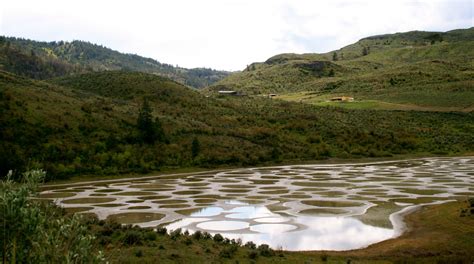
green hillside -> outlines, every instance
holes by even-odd
[[[207,92],[214,92],[221,89],[235,90],[252,95],[275,93],[279,94],[281,99],[323,105],[332,105],[353,108],[365,108],[411,110],[454,111],[472,111],[474,94],[474,28],[444,32],[422,32],[418,31],[369,37],[335,51],[322,54],[283,54],[275,56],[262,63],[254,63],[242,72],[233,74],[209,88]],[[356,98],[353,104],[335,104],[325,102],[333,96],[350,96]]]
[[[143,173],[169,168],[230,166],[242,166],[332,158],[380,157],[410,154],[458,154],[474,151],[474,113],[444,113],[356,110],[319,107],[303,104],[249,97],[207,97],[178,83],[162,77],[146,73],[109,71],[62,77],[47,82],[35,80],[0,71],[0,175],[11,169],[21,170],[26,167],[40,167],[46,169],[52,178],[62,178],[74,175],[135,173]],[[153,110],[151,114],[164,135],[151,143],[143,142],[137,121],[145,97]]]
[[[188,69],[158,62],[158,61],[132,54],[124,54],[105,47],[82,41],[63,42],[65,41],[53,42],[42,42],[10,37],[0,37],[0,69],[24,76],[37,79],[45,79],[53,77],[93,71],[104,71],[117,70],[136,71],[155,74],[167,77],[190,87],[199,88],[205,87],[223,78],[229,74],[228,72],[202,68]]]

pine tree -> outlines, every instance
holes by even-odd
[[[201,147],[200,148],[200,143],[198,139],[195,137],[192,142],[191,150],[192,154],[192,158],[194,159],[199,155]]]
[[[369,48],[365,47],[363,47],[362,51],[362,55],[365,56],[369,54]]]
[[[161,124],[158,119],[153,120],[152,114],[153,110],[150,105],[147,99],[145,98],[141,108],[139,114],[137,122],[137,126],[140,132],[142,141],[148,144],[153,144],[156,140],[163,141],[164,139],[164,133]]]
[[[332,61],[337,61],[338,60],[338,56],[336,52],[334,52],[333,55],[332,59],[334,60]]]

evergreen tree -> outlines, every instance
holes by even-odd
[[[195,159],[199,154],[201,149],[199,140],[195,137],[192,142],[191,150],[192,154],[192,158]]]
[[[369,54],[369,49],[367,47],[363,47],[362,51],[362,55],[365,56]]]
[[[137,126],[140,132],[142,141],[148,144],[153,144],[156,140],[163,141],[164,139],[164,133],[161,124],[158,119],[153,120],[152,113],[153,110],[150,105],[147,99],[145,98],[141,108],[139,114],[137,122]]]
[[[328,74],[329,77],[334,77],[335,75],[335,73],[333,69],[330,69],[329,73]]]
[[[334,52],[333,55],[332,59],[334,60],[332,61],[337,61],[338,60],[338,56],[336,52]]]

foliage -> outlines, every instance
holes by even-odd
[[[20,263],[95,263],[102,261],[101,252],[97,254],[93,248],[94,238],[83,224],[81,216],[77,215],[68,218],[64,218],[57,208],[49,204],[32,199],[40,182],[44,179],[45,172],[40,170],[26,171],[22,176],[21,183],[16,183],[11,180],[11,174],[1,183],[0,194],[0,220],[1,224],[0,230],[2,245],[1,255],[3,262]]]

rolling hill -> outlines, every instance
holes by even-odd
[[[36,79],[41,79],[87,72],[119,70],[144,72],[167,77],[188,86],[195,88],[203,88],[223,78],[229,74],[228,72],[202,68],[188,69],[158,62],[158,61],[132,54],[124,54],[105,47],[87,42],[81,41],[63,42],[65,41],[53,42],[42,42],[18,38],[0,36],[0,69],[24,76]]]
[[[211,93],[221,89],[234,90],[251,95],[278,93],[280,99],[322,105],[330,105],[357,108],[442,111],[474,111],[474,83],[474,28],[441,32],[425,32],[417,31],[369,37],[335,51],[322,54],[279,54],[262,63],[254,63],[241,72],[233,74],[211,86],[207,91]],[[354,104],[341,104],[327,103],[328,99],[335,96],[350,96],[356,99]]]
[[[474,151],[474,113],[444,113],[356,110],[320,107],[263,98],[241,97],[207,97],[172,80],[151,74],[136,72],[111,71],[87,73],[41,81],[20,76],[0,70],[0,175],[5,175],[7,170],[40,167],[46,169],[52,178],[62,178],[74,175],[136,173],[142,173],[169,168],[198,166],[202,167],[239,166],[332,158],[382,157],[411,154],[456,154]],[[151,115],[163,130],[164,138],[151,143],[140,141],[140,131],[137,121],[145,97],[152,108]],[[198,148],[191,146],[197,142]]]

